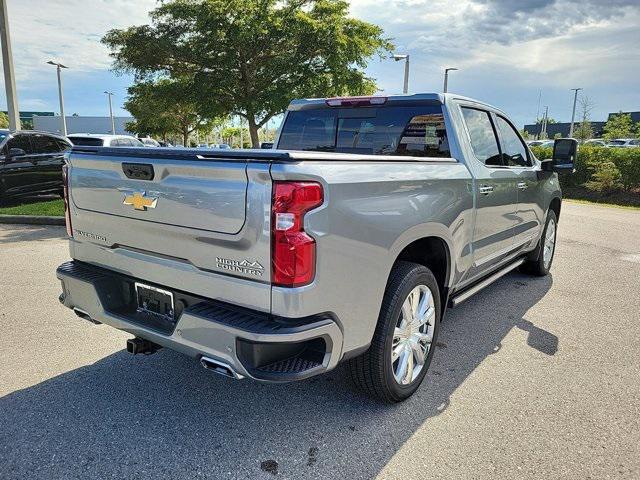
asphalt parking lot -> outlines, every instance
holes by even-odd
[[[59,288],[54,269],[68,257],[63,227],[0,226],[0,462],[0,478],[275,478],[512,478],[640,478],[640,211],[564,203],[560,220],[558,247],[551,277],[533,278],[514,272],[448,314],[443,326],[433,365],[420,391],[400,406],[381,405],[355,391],[343,369],[300,383],[276,386],[229,380],[202,369],[196,361],[165,349],[152,356],[131,356],[124,351],[126,334],[82,321],[57,303]]]

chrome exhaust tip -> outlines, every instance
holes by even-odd
[[[79,308],[75,307],[73,307],[73,311],[78,317],[97,325],[101,324],[102,323],[98,321],[93,319],[87,312]]]
[[[203,356],[200,360],[201,365],[207,370],[211,370],[215,373],[222,375],[226,377],[235,379],[240,380],[244,378],[244,376],[240,374],[228,365],[212,358]]]

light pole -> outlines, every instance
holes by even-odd
[[[449,68],[445,68],[444,79],[443,92],[446,93],[447,93],[448,87],[448,72],[451,71],[457,71],[458,69],[459,68],[450,67]]]
[[[67,132],[66,119],[64,109],[64,104],[62,83],[61,74],[61,69],[69,68],[65,66],[65,65],[51,61],[49,61],[46,63],[56,67],[59,93],[60,111],[62,123],[62,135],[67,137]]]
[[[13,60],[8,21],[7,4],[6,0],[0,0],[0,37],[2,45],[2,55],[7,102],[9,123],[10,130],[15,131],[21,128],[18,105],[17,100]]]
[[[545,111],[541,126],[541,130],[540,137],[541,139],[545,139],[547,138],[547,134],[548,114],[548,106],[545,106]]]
[[[116,134],[115,127],[115,123],[113,114],[112,103],[112,99],[113,93],[108,91],[104,91],[104,93],[108,96],[109,110],[111,126],[111,132],[114,136]]]
[[[574,124],[576,107],[578,92],[584,88],[574,88],[570,90],[572,90],[575,92],[574,97],[573,107],[570,128],[569,137],[573,138]]]
[[[391,57],[396,61],[405,60],[404,72],[404,76],[403,93],[406,94],[408,93],[409,75],[409,54],[395,54]]]

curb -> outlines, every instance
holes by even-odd
[[[0,224],[19,224],[42,225],[58,225],[65,226],[65,218],[56,216],[41,216],[19,215],[0,215]]]

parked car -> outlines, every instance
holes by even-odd
[[[146,147],[160,147],[161,145],[159,142],[154,139],[150,137],[138,137],[138,140]]]
[[[201,143],[199,144],[198,144],[197,148],[210,149],[231,149],[231,148],[228,144],[224,144],[212,143],[211,144],[205,143]]]
[[[10,198],[51,193],[62,194],[63,184],[62,173],[63,155],[72,145],[63,137],[45,132],[31,131],[22,131],[10,132],[6,130],[0,130],[0,202]]]
[[[614,148],[636,148],[640,146],[640,139],[617,139],[609,141],[608,146]]]
[[[584,145],[590,146],[607,147],[608,145],[606,141],[602,139],[589,139],[584,142]]]
[[[123,135],[99,134],[92,134],[86,133],[84,134],[76,133],[69,135],[67,137],[72,144],[76,146],[93,146],[116,147],[144,147],[145,145],[139,140],[133,136]]]
[[[164,346],[197,358],[206,369],[238,380],[247,377],[267,382],[300,380],[331,370],[346,361],[357,384],[371,394],[391,403],[406,399],[420,386],[434,355],[440,324],[447,306],[455,307],[518,266],[533,275],[546,276],[552,266],[562,202],[557,172],[572,171],[578,145],[574,139],[555,140],[554,159],[536,160],[505,113],[482,102],[450,94],[421,94],[403,96],[338,98],[294,101],[290,106],[274,150],[205,151],[194,149],[145,152],[91,148],[71,152],[68,167],[68,228],[72,260],[58,267],[57,274],[62,283],[61,302],[82,318],[133,333],[126,347],[132,353],[151,353]]]
[[[535,140],[527,142],[529,147],[553,147],[554,143],[554,140]]]

